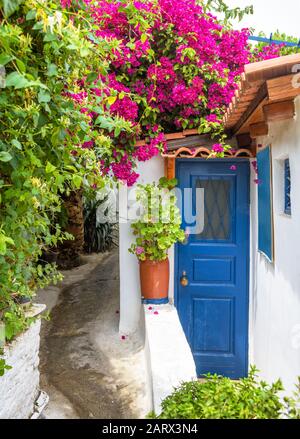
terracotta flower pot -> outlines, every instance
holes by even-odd
[[[140,271],[141,293],[143,298],[143,302],[149,304],[161,304],[168,303],[169,277],[169,259],[162,261],[152,261],[150,260],[140,261]]]

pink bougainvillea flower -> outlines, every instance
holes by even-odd
[[[254,182],[255,184],[260,185],[262,184],[262,180],[258,179],[255,179]]]
[[[153,307],[149,307],[148,310],[151,311],[153,310]]]
[[[219,119],[218,119],[216,114],[211,114],[207,116],[206,115],[206,119],[208,122],[212,122],[215,123],[220,122]]]
[[[230,170],[235,171],[237,170],[237,166],[236,165],[232,165],[230,168]]]
[[[160,312],[156,311],[155,310],[154,315],[159,315],[159,313]]]
[[[212,151],[216,153],[222,153],[224,150],[224,148],[222,144],[214,144],[212,148]]]
[[[95,143],[91,140],[89,141],[87,141],[82,144],[82,148],[85,149],[89,149],[93,148],[94,144]]]
[[[121,338],[121,340],[124,340],[122,341],[126,340],[127,337],[124,335],[122,335]]]
[[[143,254],[145,251],[144,247],[137,247],[136,250],[136,255],[138,255],[138,256]]]
[[[92,88],[87,78],[79,78],[70,90],[66,88],[64,94],[82,111],[93,131],[98,115],[92,111],[94,99],[103,97],[104,112],[113,120],[122,119],[122,129],[104,131],[111,141],[111,146],[101,158],[100,175],[112,177],[130,186],[134,185],[139,177],[136,168],[137,162],[144,162],[168,150],[164,134],[185,129],[197,129],[202,126],[210,125],[212,133],[219,134],[221,129],[224,111],[234,96],[239,78],[246,64],[250,62],[278,57],[282,47],[273,45],[252,49],[248,42],[250,33],[249,29],[235,30],[204,9],[201,2],[197,0],[123,0],[83,0],[84,6],[73,0],[60,0],[64,8],[84,8],[85,18],[91,22],[91,28],[98,39],[105,40],[115,48],[107,51],[105,62],[109,73],[105,75],[100,73]],[[224,147],[220,144],[215,144],[213,150],[213,156],[224,153]],[[96,145],[86,141],[81,148],[93,149]],[[136,145],[136,139],[147,139],[141,146]],[[132,24],[132,16],[137,17]]]

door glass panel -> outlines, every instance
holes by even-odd
[[[221,240],[229,240],[231,235],[231,202],[230,198],[232,182],[230,180],[220,178],[216,179],[212,177],[207,177],[196,180],[196,188],[204,189],[204,229],[202,233],[197,235],[196,238],[200,240],[212,240],[216,241]]]

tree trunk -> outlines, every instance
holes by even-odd
[[[59,256],[58,265],[65,268],[71,268],[80,264],[80,254],[82,253],[84,245],[84,226],[83,205],[82,190],[70,192],[69,197],[65,197],[64,206],[67,216],[67,224],[64,230],[74,236],[74,240],[64,241],[59,248]]]

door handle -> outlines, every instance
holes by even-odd
[[[182,275],[180,279],[180,282],[183,287],[187,287],[189,283],[189,282],[186,271],[183,271]]]

